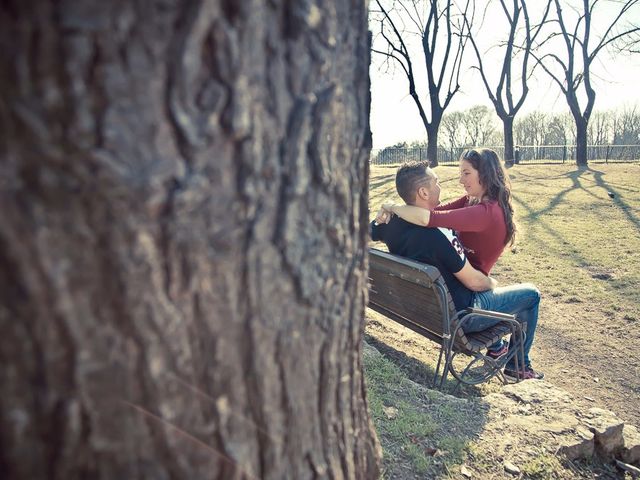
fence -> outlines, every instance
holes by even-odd
[[[516,158],[520,164],[565,163],[574,163],[576,156],[576,145],[535,145],[533,146],[519,146],[516,151]],[[640,162],[640,145],[587,145],[587,158],[588,162],[619,163]],[[427,147],[399,148],[388,147],[380,150],[371,150],[371,164],[378,165],[396,164],[416,160],[427,160]],[[442,165],[456,164],[465,148],[446,149],[439,146],[437,153],[438,163]],[[504,146],[490,146],[500,157],[504,159]]]

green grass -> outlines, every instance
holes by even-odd
[[[391,361],[370,347],[365,347],[364,359],[368,397],[370,411],[384,450],[383,469],[385,478],[404,478],[403,474],[410,472],[423,475],[427,478],[433,478],[446,471],[450,466],[461,462],[466,456],[466,450],[470,442],[481,429],[484,418],[484,411],[479,406],[460,399],[448,398],[436,392],[426,390],[407,378],[403,371]]]

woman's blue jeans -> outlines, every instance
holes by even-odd
[[[540,298],[539,290],[532,284],[526,283],[502,287],[474,294],[473,306],[477,308],[515,315],[520,324],[526,324],[524,347],[525,365],[530,367],[531,363],[529,358],[529,354],[534,338],[538,320],[538,313]],[[497,324],[500,320],[478,317],[472,317],[467,321],[463,330],[468,333],[478,332]],[[514,366],[511,362],[505,367],[513,370]]]

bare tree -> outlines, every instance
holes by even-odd
[[[483,105],[475,105],[464,111],[462,115],[462,121],[466,135],[465,138],[465,144],[468,146],[487,146],[495,131],[495,125],[494,118],[490,109]]]
[[[558,25],[560,31],[551,33],[540,45],[551,49],[555,38],[559,37],[564,45],[564,56],[554,50],[544,53],[534,53],[535,58],[544,70],[559,87],[564,95],[576,125],[576,160],[579,165],[587,165],[587,136],[589,120],[595,104],[596,94],[592,81],[591,66],[602,50],[609,45],[617,41],[622,41],[630,36],[640,32],[640,26],[636,25],[621,29],[617,29],[618,24],[638,6],[640,0],[630,0],[611,2],[612,5],[620,5],[613,19],[592,48],[592,15],[600,0],[582,0],[582,7],[576,10],[577,17],[573,23],[564,12],[560,0],[554,0],[557,17],[553,23]],[[580,95],[587,99],[582,108]]]
[[[377,478],[376,440],[368,417],[362,371],[361,342],[366,295],[367,191],[369,132],[369,47],[366,2],[335,0],[309,2],[147,0],[143,2],[7,0],[0,7],[0,358],[0,478],[10,479],[188,479]]]
[[[636,104],[632,106],[628,106],[616,112],[613,116],[615,122],[613,143],[619,145],[634,145],[640,142],[640,112]]]
[[[542,145],[545,143],[545,139],[547,132],[547,126],[549,123],[547,115],[543,112],[535,111],[524,116],[515,123],[516,138],[519,145],[536,146]]]
[[[528,79],[530,72],[529,60],[532,46],[544,25],[550,9],[551,0],[546,0],[541,20],[536,25],[532,25],[525,0],[500,0],[500,5],[509,26],[508,39],[498,44],[504,51],[497,81],[492,85],[490,79],[491,73],[495,68],[493,62],[484,62],[484,53],[480,51],[478,44],[478,34],[474,33],[469,29],[471,42],[476,56],[477,63],[474,67],[479,71],[486,91],[503,126],[505,164],[513,164],[514,158],[514,147],[513,130],[514,120],[529,92]],[[486,26],[483,21],[480,26],[481,30],[489,27],[495,29],[495,25]],[[487,9],[492,4],[487,3]]]
[[[458,11],[456,2],[437,0],[395,0],[391,3],[375,0],[379,10],[374,18],[378,25],[373,51],[400,66],[408,80],[409,94],[413,99],[427,134],[427,155],[432,167],[437,165],[438,134],[443,115],[455,95],[460,90],[459,79],[460,69],[467,37],[464,33],[466,26],[465,17],[468,13],[470,0],[466,0],[463,8]],[[414,68],[414,59],[421,56],[424,63],[426,78],[426,90],[421,98],[419,90],[420,81]],[[411,41],[414,36],[418,37],[421,48],[421,55],[414,53]],[[423,102],[423,98],[428,99],[426,108]],[[383,47],[375,47],[379,43],[383,43]]]
[[[547,119],[545,119],[546,130],[544,134],[544,138],[543,143],[547,145],[561,145],[566,146],[575,144],[575,133],[574,135],[575,126],[573,119],[568,112],[552,115]]]
[[[454,111],[444,114],[441,123],[441,127],[445,135],[445,138],[443,144],[453,154],[454,151],[463,147],[465,142],[465,131],[463,123],[463,112],[459,111]]]
[[[588,143],[592,145],[607,145],[611,143],[612,133],[611,125],[614,114],[610,111],[593,111],[591,119],[588,129]]]

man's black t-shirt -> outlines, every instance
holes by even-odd
[[[375,221],[371,223],[371,233],[373,241],[381,241],[385,243],[391,253],[407,258],[435,266],[441,273],[449,290],[457,310],[461,310],[472,305],[473,292],[465,287],[453,274],[461,270],[466,262],[465,253],[459,240],[451,230],[443,228],[429,228],[415,225],[407,222],[394,215],[389,223],[376,225]]]

